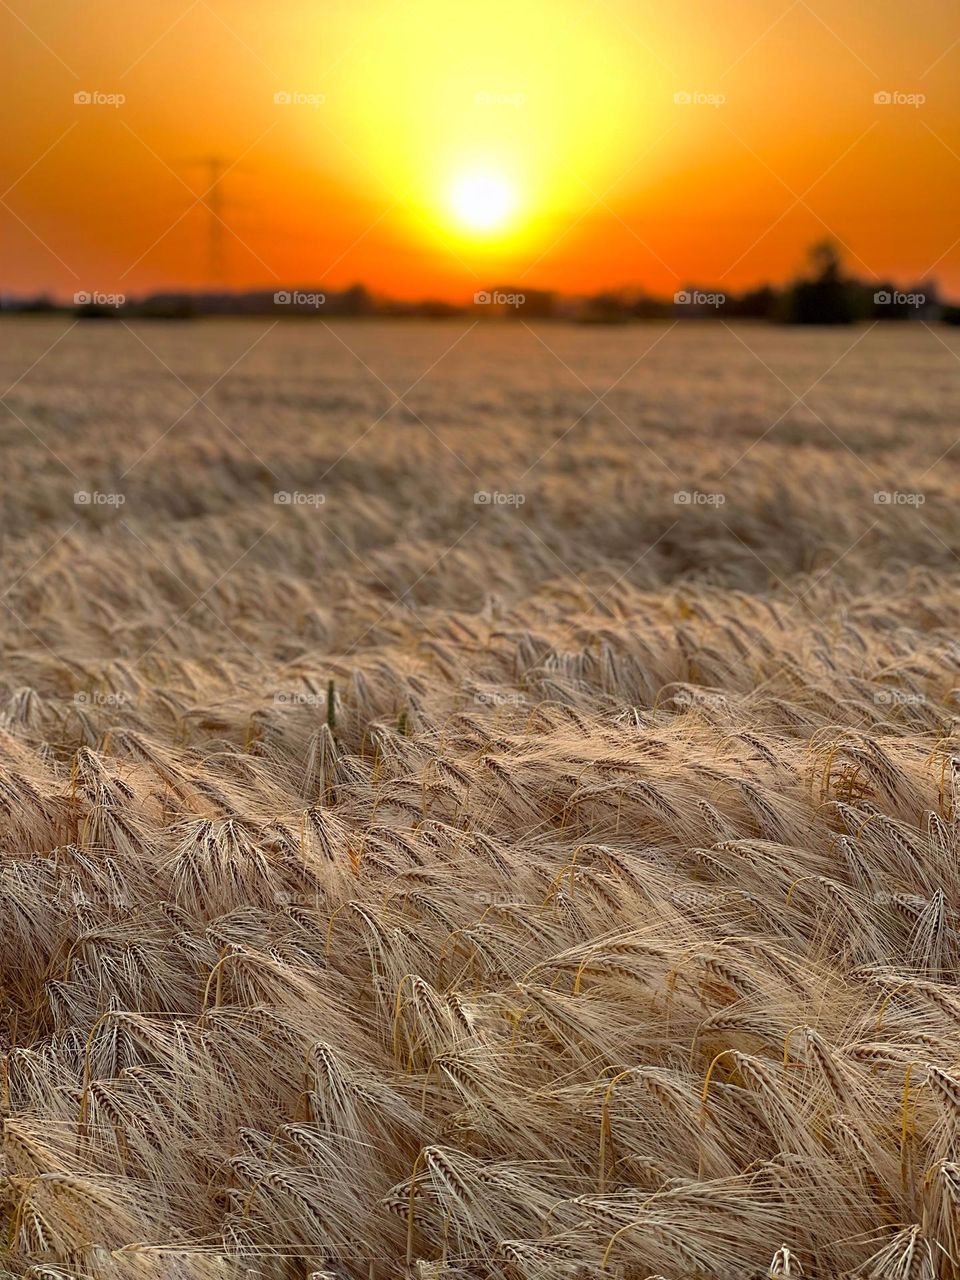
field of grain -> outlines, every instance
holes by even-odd
[[[909,324],[811,332],[694,322],[603,329],[517,323],[81,322],[52,318],[0,322],[0,439],[0,992],[3,1273],[47,1280],[329,1280],[551,1280],[562,1277],[959,1279],[960,1275],[960,479],[960,331]]]

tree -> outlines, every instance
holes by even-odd
[[[845,277],[839,249],[832,240],[827,239],[816,243],[808,250],[806,273],[795,281],[787,292],[785,318],[789,323],[808,324],[848,324],[858,319],[858,300],[855,282]]]

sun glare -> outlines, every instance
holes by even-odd
[[[489,233],[503,228],[513,212],[516,204],[515,193],[511,186],[501,175],[487,172],[473,172],[459,176],[450,189],[450,204],[455,217],[461,226],[475,233]]]
[[[350,12],[382,11],[375,24],[365,18],[353,75],[344,77],[323,122],[335,119],[346,157],[361,155],[377,179],[376,196],[399,200],[406,242],[417,255],[438,248],[444,275],[464,263],[505,279],[558,242],[561,227],[580,221],[609,187],[636,166],[639,149],[632,121],[643,119],[642,143],[652,143],[676,118],[671,74],[656,67],[637,75],[635,52],[606,12],[621,0],[593,9],[577,0],[484,0],[483,5],[417,0],[400,6],[387,0],[369,0]],[[315,111],[302,127],[315,130]],[[572,239],[559,252],[574,253]]]

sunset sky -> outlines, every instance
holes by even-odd
[[[857,274],[905,283],[934,274],[948,294],[960,295],[960,17],[954,0],[815,0],[594,0],[270,0],[158,0],[130,5],[98,0],[0,0],[0,60],[8,118],[0,145],[0,291],[69,294],[81,289],[136,294],[168,286],[278,287],[281,283],[342,286],[358,280],[393,296],[462,298],[485,284],[516,284],[574,293],[632,284],[664,294],[689,281],[738,288],[791,275],[810,241],[832,234]],[[211,202],[223,218],[221,265],[210,252]],[[218,157],[226,174],[211,194],[209,157]]]

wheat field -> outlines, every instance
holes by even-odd
[[[960,332],[909,324],[808,332],[693,322],[613,328],[456,322],[103,323],[41,318],[3,321],[0,612],[0,989],[3,1272],[46,1280],[331,1280],[751,1279],[766,1276],[960,1279],[960,726],[960,482],[957,477]]]

